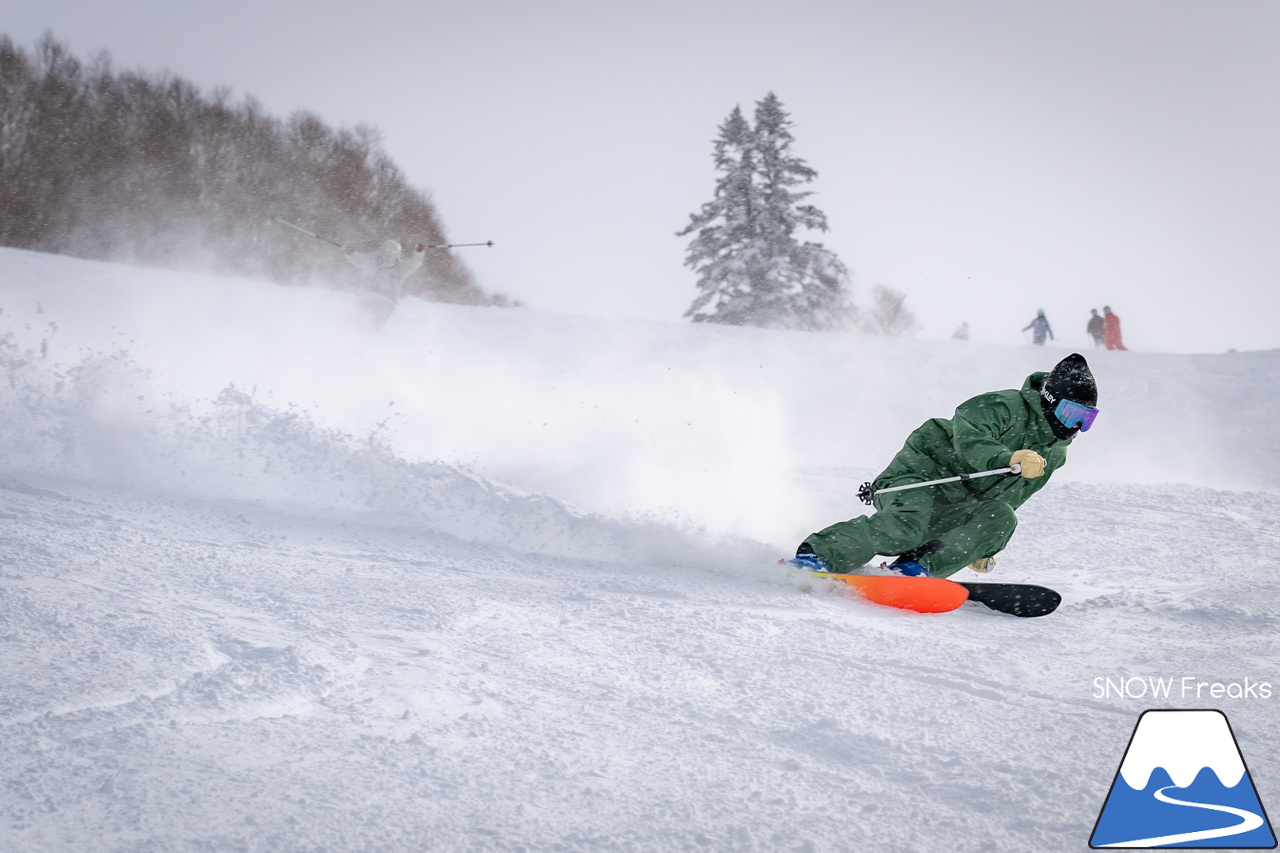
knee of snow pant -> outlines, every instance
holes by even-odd
[[[876,555],[897,555],[917,547],[929,538],[934,501],[927,488],[886,496],[876,513],[835,524],[806,538],[813,551],[835,572],[846,572],[854,570],[868,562]]]
[[[944,545],[939,551],[921,558],[919,562],[926,566],[935,577],[948,577],[978,559],[993,556],[1004,549],[1016,529],[1017,521],[1015,510],[1005,501],[986,501],[973,505],[958,505],[939,514],[933,533]]]

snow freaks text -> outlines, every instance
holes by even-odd
[[[1270,682],[1258,682],[1246,677],[1243,681],[1222,682],[1205,680],[1192,676],[1174,677],[1135,676],[1131,677],[1098,677],[1093,680],[1093,698],[1162,699],[1270,699],[1274,693]]]

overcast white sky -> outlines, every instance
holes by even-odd
[[[776,92],[795,121],[796,153],[819,171],[812,187],[832,229],[819,238],[853,270],[856,302],[879,282],[906,291],[927,337],[947,337],[965,320],[979,341],[1018,343],[1036,310],[1043,307],[1064,345],[1084,347],[1088,309],[1110,304],[1123,319],[1127,344],[1138,350],[1207,352],[1280,347],[1280,2],[1012,0],[1008,2],[801,0],[454,2],[232,0],[198,5],[162,0],[0,0],[0,29],[28,47],[47,29],[83,56],[109,49],[119,67],[169,70],[208,89],[221,84],[254,96],[279,115],[310,108],[332,124],[370,124],[384,131],[386,147],[414,184],[432,193],[453,241],[495,240],[465,256],[485,288],[506,293],[539,310],[677,321],[694,297],[694,275],[682,265],[686,240],[673,235],[712,193],[711,141],[735,104],[749,112],[768,91]]]

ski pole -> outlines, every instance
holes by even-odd
[[[871,482],[863,483],[857,493],[858,498],[866,505],[871,505],[876,497],[881,494],[936,485],[953,482],[966,482],[970,480],[994,475],[1011,474],[1020,474],[1022,465],[1016,463],[1007,467],[969,474],[962,474],[952,477],[879,489],[875,488]]]
[[[484,246],[491,247],[495,244],[490,240],[485,242],[454,244],[428,245],[427,248],[434,249],[444,249],[461,247]]]
[[[311,237],[341,248],[343,247],[343,244],[316,234],[297,225],[277,217],[272,217],[274,221],[287,227],[291,228]]]

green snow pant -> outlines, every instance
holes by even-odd
[[[948,577],[978,559],[993,556],[1006,546],[1017,525],[1015,511],[1003,500],[964,500],[955,504],[942,501],[936,487],[924,487],[890,494],[875,500],[877,513],[835,524],[806,538],[813,551],[834,572],[854,572],[877,555],[896,556],[934,540],[940,540],[941,548],[916,560],[936,577]]]

